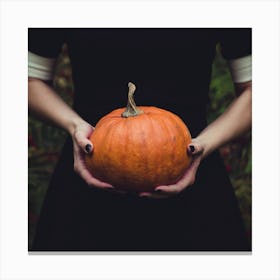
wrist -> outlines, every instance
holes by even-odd
[[[66,126],[66,131],[73,137],[78,128],[82,126],[87,126],[91,125],[86,122],[86,121],[79,117],[74,117],[76,118],[72,118]]]

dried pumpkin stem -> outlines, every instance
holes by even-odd
[[[124,117],[126,118],[139,115],[143,113],[144,112],[139,109],[138,109],[135,103],[133,96],[135,92],[136,88],[136,86],[131,82],[129,82],[128,85],[129,90],[128,91],[128,101],[126,110],[122,113],[122,117]]]

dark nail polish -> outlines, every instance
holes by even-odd
[[[86,152],[89,153],[91,152],[92,148],[90,144],[87,144],[85,147]]]
[[[155,192],[159,193],[163,191],[159,189],[157,189],[156,188]]]
[[[192,145],[189,146],[191,152],[193,153],[195,151],[195,147]]]

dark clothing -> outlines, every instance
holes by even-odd
[[[32,250],[47,251],[115,251],[246,251],[250,249],[234,192],[222,162],[217,152],[213,153],[200,164],[195,184],[174,197],[159,200],[142,198],[132,195],[121,195],[90,188],[86,184],[73,170],[73,155],[71,138],[66,141],[63,151],[52,178],[42,209]],[[125,107],[127,102],[127,82],[132,81],[137,87],[135,98],[138,105],[154,106],[169,110],[180,116],[188,126],[193,137],[197,136],[200,131],[207,126],[206,111],[212,63],[215,55],[217,42],[221,44],[223,56],[227,59],[239,58],[251,54],[251,29],[164,29],[101,29],[29,29],[29,50],[38,55],[48,57],[56,57],[65,41],[68,47],[72,68],[75,91],[74,108],[84,119],[93,125],[104,115],[119,107]]]

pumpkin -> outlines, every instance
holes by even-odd
[[[155,107],[145,106],[136,106],[133,97],[136,88],[134,84],[129,83],[128,102],[126,108],[116,109],[99,120],[90,138],[93,145],[93,153],[90,155],[86,155],[86,163],[93,176],[101,180],[111,184],[115,187],[122,190],[139,192],[144,191],[153,191],[155,187],[162,184],[166,185],[174,183],[183,175],[190,163],[191,159],[187,152],[187,146],[191,141],[191,136],[187,127],[179,117],[169,111]]]

